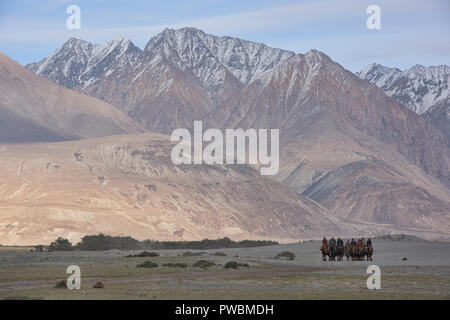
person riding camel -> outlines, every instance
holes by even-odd
[[[338,247],[340,245],[343,245],[343,240],[340,238],[338,238],[337,243]]]
[[[353,237],[351,241],[351,246],[355,246],[356,244],[356,242]]]
[[[329,241],[330,246],[334,247],[336,243],[335,239],[334,238],[333,236]]]
[[[324,235],[324,237],[322,241],[323,246],[324,245],[328,243],[328,241]]]
[[[366,246],[368,246],[372,247],[372,242],[370,238],[368,238],[368,240],[366,242]]]
[[[357,247],[361,247],[362,245],[362,241],[360,238],[357,243]]]
[[[349,240],[347,240],[345,244],[345,246],[346,248],[351,246],[351,244]]]

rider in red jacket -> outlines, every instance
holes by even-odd
[[[328,242],[325,236],[322,241],[322,244],[327,244]]]
[[[357,243],[357,246],[360,247],[362,246],[362,241],[360,238]]]

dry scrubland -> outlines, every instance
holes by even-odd
[[[142,251],[121,251],[115,250],[96,252],[77,251],[69,252],[31,252],[25,248],[0,247],[0,299],[26,298],[31,299],[347,299],[420,299],[450,299],[450,244],[417,240],[375,240],[375,254],[373,263],[381,266],[382,278],[381,290],[371,291],[366,288],[366,267],[372,262],[322,262],[317,241],[266,247],[194,251],[189,255],[184,254],[188,250],[162,250],[157,257],[126,258]],[[73,264],[79,265],[82,273],[81,290],[55,289],[56,282],[67,278],[66,267]],[[282,251],[292,251],[296,256],[293,261],[273,258]],[[213,261],[215,265],[205,269],[192,266],[199,260]],[[250,266],[242,266],[235,269],[225,269],[224,265],[231,260]],[[154,268],[137,268],[137,264],[149,261],[159,264]],[[163,267],[167,263],[187,263],[187,268]],[[103,283],[104,288],[91,288],[99,281]]]

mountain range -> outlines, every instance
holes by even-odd
[[[293,52],[270,48],[264,45],[229,37],[214,37],[194,28],[185,28],[178,30],[167,29],[150,40],[143,51],[134,46],[130,40],[120,38],[104,44],[94,45],[82,40],[70,39],[59,49],[50,56],[37,63],[26,65],[28,69],[57,83],[103,100],[107,101],[154,132],[171,133],[175,128],[190,127],[194,120],[203,119],[208,113],[213,112],[219,104],[231,99],[236,92],[240,92],[245,85],[259,78],[266,72],[273,69],[278,63],[294,56]]]
[[[24,179],[16,165],[21,157],[27,162],[30,147],[5,145],[9,157],[2,157],[2,167],[8,168],[5,179],[14,181],[15,188],[0,190],[0,202],[8,205],[9,237],[16,231],[15,221],[43,198],[50,197],[39,216],[52,217],[50,199],[58,198],[59,216],[67,213],[67,220],[52,231],[44,228],[39,234],[47,239],[59,232],[71,233],[68,221],[83,222],[76,231],[78,237],[84,229],[100,231],[92,226],[139,237],[195,239],[213,234],[284,239],[322,237],[324,233],[347,235],[392,232],[418,234],[427,238],[450,239],[450,143],[447,136],[426,119],[405,107],[405,103],[365,78],[369,71],[355,75],[321,52],[314,50],[300,54],[236,38],[212,36],[192,27],[177,30],[167,29],[151,39],[142,51],[129,40],[121,38],[99,45],[72,38],[46,59],[25,66],[39,78],[44,77],[88,99],[99,99],[121,111],[121,116],[132,120],[134,129],[155,132],[39,145],[43,153],[39,175],[47,178],[27,179],[28,185],[17,183]],[[248,169],[195,166],[179,169],[170,163],[167,142],[157,142],[153,136],[162,137],[177,128],[190,128],[195,120],[202,120],[205,128],[280,129],[280,172],[272,179],[258,177]],[[78,183],[60,185],[61,198],[44,190],[55,183],[54,177],[66,177],[75,171],[79,177],[84,169],[86,178]],[[121,228],[117,223],[99,223],[91,214],[100,211],[130,220],[129,228]],[[23,196],[25,188],[33,189],[29,207],[21,205],[24,199],[12,203],[11,194]],[[59,173],[50,179],[45,163],[57,164]],[[176,182],[198,187],[175,192]],[[158,194],[145,191],[144,185],[157,185]],[[169,216],[174,212],[183,213],[184,220]],[[154,159],[155,142],[161,148]],[[438,106],[444,100],[435,95]],[[215,184],[228,187],[219,191]],[[35,167],[31,161],[25,168]],[[65,153],[56,156],[60,148]],[[90,204],[100,204],[95,210]],[[234,221],[228,214],[236,215]]]

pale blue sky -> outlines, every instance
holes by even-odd
[[[80,38],[96,43],[112,40],[120,36],[129,38],[142,49],[148,40],[166,27],[176,28],[190,26],[198,28],[212,34],[232,36],[302,53],[314,48],[322,51],[351,71],[358,71],[367,64],[374,62],[403,69],[419,64],[428,65],[450,64],[450,0],[416,0],[321,0],[317,1],[269,0],[167,0],[163,1],[125,0],[52,0],[42,1],[20,0],[0,0],[0,50],[23,64],[40,60],[62,45],[70,37]],[[76,3],[81,9],[81,30],[67,30],[66,25],[66,7]],[[366,9],[371,3],[381,7],[381,30],[367,30],[366,25]]]

